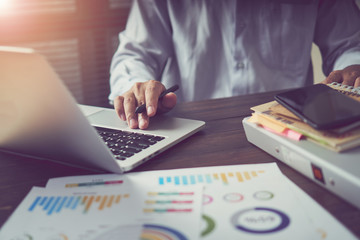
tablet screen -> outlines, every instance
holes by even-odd
[[[325,130],[344,126],[360,120],[360,102],[357,101],[323,84],[317,84],[311,86],[288,91],[276,95],[275,98],[278,102],[284,106],[310,125],[315,128]]]

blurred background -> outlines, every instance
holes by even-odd
[[[91,105],[108,107],[109,81],[109,69],[112,56],[118,45],[118,33],[124,29],[131,4],[131,0],[0,0],[0,45],[26,47],[32,48],[46,56],[79,103]],[[314,44],[312,53],[313,61],[315,82],[323,81],[324,77],[321,68],[321,57],[318,49]],[[360,7],[360,0],[356,2]]]
[[[124,29],[131,4],[131,0],[0,0],[0,45],[11,46],[30,47],[45,55],[79,103],[100,106],[109,106],[107,98],[109,91],[109,69],[111,58],[118,45],[118,33]]]

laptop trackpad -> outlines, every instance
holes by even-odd
[[[147,133],[156,135],[171,136],[181,136],[185,135],[184,133],[193,131],[194,127],[198,127],[200,121],[195,121],[191,120],[178,118],[168,117],[164,115],[160,115],[150,119],[150,126],[146,130]],[[115,110],[110,109],[106,109],[99,112],[97,112],[87,117],[91,125],[102,127],[112,128],[124,130],[134,131],[138,131],[143,132],[139,129],[130,129],[125,121],[122,121],[116,114]]]
[[[109,109],[105,109],[91,115],[87,117],[91,125],[103,127],[114,128],[118,128],[122,130],[137,131],[129,128],[126,122],[120,119],[116,114],[115,110]],[[146,132],[157,131],[174,131],[181,128],[184,132],[186,124],[184,124],[187,120],[180,119],[168,117],[161,115],[150,119],[151,123]]]
[[[126,122],[121,120],[117,115],[115,111],[110,109],[109,110],[105,109],[88,116],[87,118],[91,124],[92,125],[107,127],[122,128],[120,129],[128,128],[128,126]]]

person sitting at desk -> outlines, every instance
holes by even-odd
[[[339,82],[349,85],[360,86],[360,11],[353,0],[222,0],[186,0],[176,1],[154,0],[134,0],[125,30],[119,34],[120,44],[111,64],[111,91],[109,98],[121,119],[128,122],[130,127],[145,129],[149,126],[149,118],[160,112],[168,111],[175,106],[177,101],[190,101],[231,96],[298,87],[313,84],[313,73],[311,61],[311,48],[313,42],[319,46],[323,60],[323,71],[328,76],[322,83]],[[169,93],[158,103],[160,92],[177,83],[181,87],[177,94]],[[142,104],[146,104],[146,113],[136,114],[135,108]]]

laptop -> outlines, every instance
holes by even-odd
[[[360,147],[355,148],[341,153],[337,153],[320,146],[309,141],[294,141],[270,132],[259,126],[248,121],[248,118],[244,118],[243,125],[247,139],[251,143],[255,145],[274,157],[278,159],[304,175],[316,183],[332,192],[350,203],[360,209]]]
[[[96,170],[118,173],[129,171],[203,128],[205,123],[201,121],[169,117],[165,115],[154,117],[148,130],[130,129],[125,122],[119,119],[115,111],[111,109],[82,105],[78,105],[71,94],[45,58],[36,52],[27,49],[16,50],[5,48],[0,48],[0,151],[4,151],[37,158],[50,160],[65,164]]]

